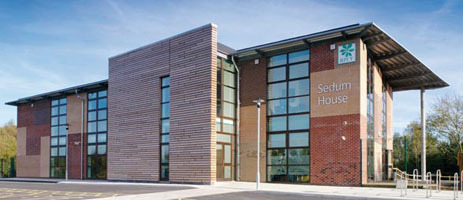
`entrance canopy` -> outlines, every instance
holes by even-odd
[[[394,91],[417,90],[422,88],[427,89],[435,89],[450,86],[434,73],[410,52],[375,24],[373,23],[367,23],[365,24],[356,24],[292,38],[238,50],[232,55],[241,60],[245,60],[268,56],[276,55],[284,52],[309,48],[314,45],[326,44],[330,44],[352,39],[361,38],[367,46],[369,56],[380,66],[384,79],[387,81]]]

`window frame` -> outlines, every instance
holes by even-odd
[[[310,67],[311,63],[310,54],[310,48],[286,53],[286,62],[285,64],[270,66],[267,63],[266,70],[266,77],[267,89],[266,98],[267,102],[278,100],[286,100],[285,114],[272,114],[269,112],[270,107],[268,105],[266,114],[267,122],[266,155],[267,155],[266,164],[266,182],[301,183],[310,183],[310,135],[310,113],[311,109],[310,100],[311,93],[309,84],[309,94],[289,96],[289,84],[291,81],[308,80],[310,85]],[[289,120],[290,116],[301,115],[305,115],[309,115],[309,128],[305,129],[289,130]],[[289,100],[297,97],[308,97],[308,111],[289,113]],[[289,159],[290,151],[294,149],[308,149],[308,164],[290,164]],[[289,169],[294,166],[301,166],[308,167],[309,170],[308,175],[308,180],[303,182],[291,181]],[[307,131],[308,135],[308,146],[304,146],[290,147],[290,134],[295,133],[302,133]],[[269,84],[286,83],[286,93],[285,97],[271,98],[269,96]],[[294,65],[304,64],[307,63],[308,71],[308,75],[294,78],[290,78],[290,67]],[[272,150],[285,150],[285,164],[270,164],[269,157],[270,159],[269,152]],[[274,117],[286,117],[286,126],[284,130],[280,131],[270,131],[270,120]],[[285,80],[271,81],[268,78],[270,69],[285,67]],[[283,180],[275,181],[270,180],[270,167],[284,167],[286,171]],[[269,147],[270,135],[283,134],[285,135],[285,147]],[[308,51],[309,55],[308,61],[306,60],[290,63],[289,60],[289,54],[301,51]],[[266,59],[270,60],[273,56]],[[285,54],[281,54],[276,56],[280,56]]]
[[[49,159],[50,157],[49,176],[51,178],[65,178],[66,168],[66,155],[68,152],[67,146],[68,140],[68,134],[67,111],[67,96],[53,99],[50,100],[50,148]],[[53,128],[57,128],[57,135],[52,135]],[[65,155],[60,155],[60,149],[64,148],[65,152]],[[66,106],[66,112],[62,113],[61,110],[62,106]],[[57,118],[57,124],[53,125],[53,118]],[[57,107],[57,113],[53,115],[53,109]],[[66,117],[65,123],[61,123],[62,117]],[[52,149],[56,149],[56,155],[52,155]],[[65,127],[64,135],[60,132],[62,131],[61,127]],[[65,144],[61,144],[61,138],[65,138],[64,143]],[[56,145],[52,144],[53,139],[56,139]],[[65,172],[61,175],[59,175],[59,172],[63,170]],[[64,160],[62,167],[59,160],[63,160]],[[55,105],[52,104],[56,101],[59,103]],[[62,101],[64,98],[65,102],[63,104]],[[57,174],[53,177],[52,174]]]
[[[86,150],[85,148],[86,156],[86,171],[85,175],[86,179],[106,179],[108,170],[107,158],[108,148],[108,88],[103,89],[95,90],[87,92],[87,125],[85,141],[86,141]],[[104,159],[106,163],[103,166],[98,162],[93,166],[91,162],[94,158],[95,160]],[[98,122],[106,121],[105,131],[99,131],[99,127]],[[96,131],[90,133],[88,130],[90,123],[95,123]],[[99,142],[98,136],[105,133],[106,141],[104,142]],[[101,120],[99,114],[100,111],[106,111],[106,118]],[[105,154],[99,154],[98,149],[103,145],[105,145]],[[106,101],[106,107],[102,108],[99,108],[99,104],[100,100]],[[88,151],[90,145],[95,148],[95,153],[90,155]],[[95,120],[90,120],[89,116],[91,112],[95,112]],[[104,170],[104,177],[97,177],[97,174],[101,171],[99,170]],[[95,108],[90,108],[90,101],[95,101],[96,105]],[[95,136],[95,141],[90,143],[88,139],[91,136]],[[90,94],[92,94],[95,93],[97,97],[90,97]],[[105,92],[106,92],[104,96],[100,96],[100,92]],[[91,170],[91,176],[89,176],[89,167]]]

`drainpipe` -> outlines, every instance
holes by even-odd
[[[83,135],[84,129],[84,100],[78,93],[77,89],[76,88],[75,92],[77,96],[78,99],[81,100],[81,132],[80,143],[81,147],[80,164],[80,178],[82,181],[83,177],[83,151]]]
[[[237,151],[236,156],[236,173],[237,181],[240,181],[240,72],[238,68],[234,59],[234,56],[231,56],[232,61],[235,68],[237,72],[237,78],[238,76],[237,83],[237,108],[236,110],[237,114],[237,118],[236,141],[236,147]]]

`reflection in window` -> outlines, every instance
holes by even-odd
[[[161,138],[161,146],[160,157],[161,157],[160,161],[161,175],[160,180],[169,180],[169,154],[170,132],[170,77],[162,77],[161,80],[161,134],[160,132]]]
[[[309,143],[310,115],[310,92],[309,65],[310,55],[309,50],[295,52],[275,56],[268,58],[268,71],[267,78],[268,82],[267,115],[267,129],[268,133],[267,150],[267,181],[288,182],[309,182],[309,162],[310,158]]]
[[[66,154],[67,132],[67,120],[66,116],[67,112],[67,102],[66,98],[61,98],[63,99],[52,100],[51,105],[51,123],[50,146],[50,178],[61,178],[65,176],[66,168],[66,159],[65,161]]]
[[[92,92],[88,93],[87,121],[87,178],[94,179],[102,179],[106,178],[106,172],[107,136],[107,90],[102,90],[100,91]]]
[[[236,103],[236,71],[233,63],[225,59],[218,57],[217,60],[217,108],[216,129],[217,133],[216,142],[217,163],[216,164],[216,176],[218,180],[231,180],[233,177],[233,151],[232,145],[234,138],[235,131]]]

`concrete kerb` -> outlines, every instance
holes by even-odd
[[[62,181],[64,180],[58,179],[54,179],[42,178],[44,179],[38,178],[0,178],[0,181],[9,182],[23,182],[40,183],[58,183]]]

